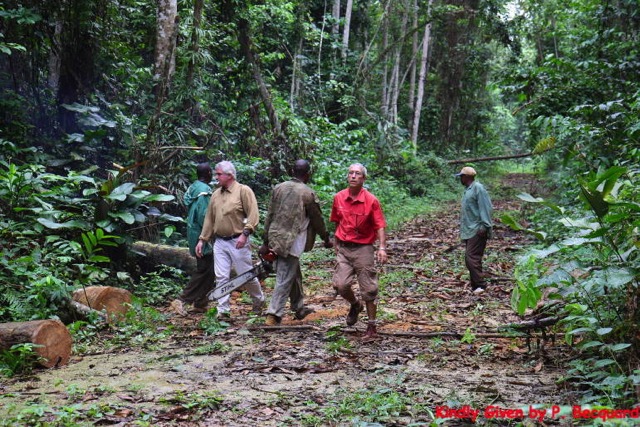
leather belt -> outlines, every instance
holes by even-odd
[[[214,236],[218,239],[221,239],[225,241],[227,241],[232,240],[237,238],[242,234],[240,233],[229,236],[220,236],[218,235]]]
[[[336,239],[339,245],[339,246],[348,247],[356,247],[367,246],[367,244],[358,243],[352,242],[348,242],[337,239]]]

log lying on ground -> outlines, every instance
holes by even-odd
[[[141,241],[137,241],[132,244],[131,248],[133,252],[141,256],[138,262],[144,272],[153,271],[159,265],[165,265],[181,269],[190,275],[196,268],[196,258],[191,255],[187,247],[177,247],[157,244]]]
[[[115,321],[127,312],[132,301],[132,295],[129,291],[119,288],[107,286],[93,286],[79,289],[73,292],[72,300],[97,311],[105,311],[107,315],[107,322]]]
[[[9,349],[14,345],[18,344],[31,343],[35,344],[34,350],[41,358],[38,363],[47,368],[66,365],[70,359],[72,348],[72,338],[70,333],[64,324],[58,320],[34,320],[36,321],[4,323],[0,324],[0,350],[4,351]]]

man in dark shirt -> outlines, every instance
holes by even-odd
[[[297,160],[294,165],[292,179],[277,185],[273,191],[265,224],[265,236],[260,252],[264,256],[271,248],[278,256],[276,263],[276,282],[264,324],[271,326],[279,324],[284,314],[286,301],[288,297],[295,318],[300,321],[314,310],[304,306],[304,298],[300,265],[300,256],[313,248],[316,234],[320,235],[326,248],[333,247],[322,216],[318,198],[313,190],[306,185],[310,178],[310,163],[305,160]]]

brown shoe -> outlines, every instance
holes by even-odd
[[[358,322],[358,315],[363,311],[364,307],[364,305],[359,301],[355,302],[357,303],[351,304],[351,306],[349,312],[346,318],[346,325],[351,326]]]
[[[181,300],[177,299],[174,299],[170,305],[171,309],[177,314],[181,316],[185,317],[189,314],[184,306],[184,304]]]
[[[281,320],[281,319],[276,316],[272,314],[267,314],[264,324],[267,326],[276,326],[280,324]]]
[[[315,312],[314,310],[308,307],[303,307],[303,308],[295,312],[294,317],[297,320],[302,320],[307,316]]]
[[[364,335],[364,338],[370,340],[370,339],[374,339],[378,337],[377,333],[376,324],[374,323],[368,323],[367,329]]]

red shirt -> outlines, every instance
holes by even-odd
[[[337,228],[334,236],[341,241],[363,244],[373,244],[377,237],[377,230],[386,227],[386,221],[380,204],[376,197],[364,188],[362,188],[358,195],[354,198],[350,195],[349,189],[345,189],[337,193],[334,197],[332,209],[329,221],[337,223]]]

